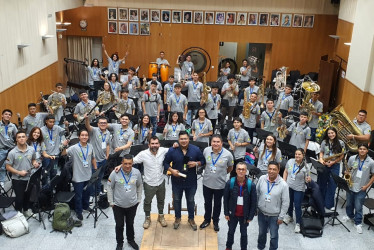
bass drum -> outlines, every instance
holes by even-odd
[[[150,62],[149,65],[148,74],[148,78],[152,78],[152,74],[155,74],[153,73],[157,74],[157,72],[158,66],[156,62]]]
[[[169,66],[165,65],[166,64],[161,64],[160,67],[160,74],[161,82],[166,82],[168,80],[169,72]]]

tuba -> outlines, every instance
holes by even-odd
[[[302,87],[305,91],[306,92],[302,101],[302,110],[308,113],[308,121],[311,121],[312,117],[313,117],[312,112],[315,111],[315,107],[314,106],[310,101],[312,97],[311,94],[320,91],[320,86],[314,82],[312,81],[306,81],[302,83]]]
[[[248,91],[244,90],[244,95],[243,112],[243,116],[245,119],[249,119],[252,106],[253,106],[253,103],[248,101],[247,98],[247,92]]]
[[[276,75],[273,81],[274,82],[275,82],[274,86],[279,90],[277,91],[283,91],[286,85],[287,77],[287,71],[288,67],[282,66],[276,73]]]
[[[211,87],[207,86],[206,76],[206,72],[204,72],[203,75],[203,95],[202,102],[205,103],[208,101],[208,96],[211,91]]]
[[[337,130],[338,134],[337,135],[339,139],[340,139],[346,144],[350,151],[355,152],[359,151],[358,150],[358,144],[356,140],[352,139],[350,140],[345,137],[350,134],[357,135],[362,135],[362,133],[358,127],[351,121],[350,120],[344,109],[342,105],[340,104],[332,111],[328,114],[332,117],[329,123],[329,126],[333,127]]]
[[[51,97],[51,101],[49,105],[49,106],[53,113],[54,114],[57,109],[62,106],[63,100],[64,98],[62,94],[57,92],[52,91],[53,93]]]

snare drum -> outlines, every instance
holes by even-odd
[[[152,74],[155,74],[153,73],[157,74],[158,66],[156,62],[151,62],[149,63],[148,78],[152,78]]]
[[[160,67],[160,77],[162,82],[164,82],[168,80],[169,72],[169,67],[167,65],[163,64],[161,64]]]

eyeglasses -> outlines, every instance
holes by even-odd
[[[237,171],[246,171],[246,169],[241,169],[237,168]]]

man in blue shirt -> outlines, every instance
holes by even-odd
[[[197,179],[196,168],[205,165],[205,159],[200,149],[196,146],[189,144],[189,136],[187,132],[181,131],[179,134],[179,148],[170,148],[165,157],[164,164],[165,170],[169,170],[173,176],[171,177],[172,183],[172,189],[174,196],[174,202],[175,216],[174,229],[178,229],[181,219],[181,201],[183,194],[183,190],[185,193],[188,212],[188,221],[193,230],[197,230],[197,226],[194,220],[194,209],[195,205],[194,198],[197,187]],[[170,165],[172,162],[172,168]]]

